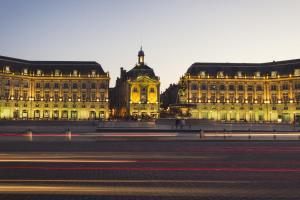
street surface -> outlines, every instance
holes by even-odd
[[[14,200],[18,199],[35,200],[61,200],[132,199],[188,199],[231,200],[299,200],[300,194],[300,141],[237,141],[233,142],[229,141],[133,141],[91,141],[87,142],[79,141],[72,142],[60,141],[34,141],[0,142],[0,199]]]

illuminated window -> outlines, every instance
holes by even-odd
[[[276,78],[277,76],[277,71],[271,71],[271,76],[272,78]]]
[[[242,73],[243,72],[239,71],[238,70],[237,75],[240,79],[242,77]]]
[[[10,67],[8,66],[5,67],[5,72],[8,73],[10,72]]]
[[[224,76],[224,72],[223,71],[219,71],[221,72],[217,72],[219,73],[217,74],[219,78],[223,78]]]
[[[204,72],[206,71],[201,71],[200,73],[200,77],[203,78],[205,78],[206,73]]]
[[[37,71],[37,75],[39,76],[43,73],[42,72],[39,68]]]
[[[73,76],[77,76],[78,75],[78,71],[77,70],[73,70]]]
[[[255,71],[255,76],[258,77],[260,77],[261,74],[258,70],[256,73]]]
[[[25,68],[24,67],[23,72],[26,76],[28,74],[28,70],[29,69]]]
[[[56,69],[55,72],[55,76],[59,76],[60,74],[60,70]]]

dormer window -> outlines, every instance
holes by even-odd
[[[205,78],[206,73],[204,72],[206,71],[201,71],[200,73],[200,77],[203,78]]]
[[[92,77],[96,76],[96,70],[92,70],[91,75]]]
[[[218,76],[219,78],[223,78],[224,77],[224,73],[225,72],[222,71],[218,72]]]
[[[5,66],[5,71],[6,73],[10,73],[10,67],[9,66]]]
[[[77,76],[78,75],[78,71],[77,70],[73,70],[73,76]]]
[[[55,72],[55,76],[59,76],[60,74],[60,70],[56,69]]]
[[[294,69],[294,75],[296,76],[300,76],[300,69]]]
[[[255,72],[255,77],[260,77],[261,75],[260,71],[256,71],[258,72]]]
[[[23,74],[27,75],[28,73],[28,69],[26,68],[23,69]]]
[[[271,71],[271,78],[276,78],[277,76],[277,71]]]
[[[242,71],[238,71],[237,73],[237,77],[240,78],[242,77]]]
[[[41,76],[42,72],[39,68],[37,71],[37,75],[40,76]]]

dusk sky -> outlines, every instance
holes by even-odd
[[[192,63],[197,62],[266,62],[275,60],[292,59],[300,58],[300,0],[293,0],[214,0],[108,0],[104,1],[93,0],[0,0],[0,55],[31,60],[94,60],[100,63],[105,71],[109,71],[111,76],[110,86],[114,86],[116,77],[120,75],[120,67],[130,70],[136,63],[138,51],[142,43],[146,55],[145,61],[161,79],[163,91],[171,83],[176,83]]]

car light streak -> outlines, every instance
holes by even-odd
[[[32,162],[49,163],[134,163],[138,161],[134,160],[88,160],[70,159],[1,159],[0,162]]]
[[[3,169],[25,170],[40,170],[61,171],[88,171],[92,170],[103,171],[200,171],[221,172],[274,172],[285,173],[292,172],[300,172],[300,168],[194,168],[180,167],[174,168],[168,167],[162,168],[164,167],[143,167],[145,168],[139,167],[52,167],[32,166],[0,166],[0,170]]]

